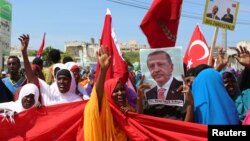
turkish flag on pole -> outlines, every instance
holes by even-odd
[[[141,23],[140,26],[142,30],[146,36],[149,44],[150,44],[151,48],[170,47],[176,46],[175,45],[176,39],[181,12],[182,0],[154,0],[154,1],[151,6]]]
[[[208,63],[209,55],[209,49],[206,41],[205,38],[202,33],[198,25],[196,25],[196,27],[193,33],[189,44],[184,57],[183,60],[183,62],[187,65],[187,69],[189,69],[197,66],[201,64],[206,64]]]
[[[45,32],[43,37],[42,42],[37,52],[37,57],[39,57],[40,58],[42,54],[44,46],[45,46],[45,40],[46,32]]]
[[[106,13],[103,30],[101,40],[101,47],[109,48],[108,49],[109,54],[111,57],[111,62],[106,75],[106,80],[115,77],[120,77],[123,82],[126,83],[128,78],[128,68],[127,64],[123,58],[121,54],[120,48],[117,42],[115,33],[112,28],[112,20],[111,13],[109,9],[108,8]],[[98,75],[100,67],[99,63],[98,61],[96,71],[96,75]],[[97,77],[98,76],[95,76],[95,80]]]

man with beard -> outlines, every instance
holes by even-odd
[[[13,95],[18,87],[19,88],[22,84],[24,82],[25,78],[20,75],[19,71],[21,67],[21,64],[19,58],[16,56],[9,56],[8,60],[7,60],[8,76],[8,77],[2,79],[2,80],[6,87],[10,90]]]

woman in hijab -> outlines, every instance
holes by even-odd
[[[87,93],[84,88],[84,86],[83,86],[79,83],[80,81],[80,68],[77,63],[73,62],[68,62],[66,63],[65,64],[66,68],[72,72],[74,76],[76,83],[77,87],[76,88],[76,93],[80,96],[85,100],[88,100],[89,99],[89,95]]]
[[[224,86],[224,84],[221,75],[215,70],[211,68],[209,68],[200,72],[197,76],[192,83],[192,91],[194,102],[195,121],[198,123],[205,124],[223,124],[227,125],[240,124],[240,122],[237,110],[235,105],[231,98],[229,96]]]
[[[110,63],[110,58],[105,50],[101,48],[99,52],[98,60],[100,64],[100,70],[97,76],[96,83],[93,88],[90,99],[85,107],[84,114],[84,139],[87,140],[127,140],[127,136],[125,132],[130,132],[130,134],[136,134],[133,129],[131,129],[127,126],[119,126],[119,124],[125,125],[127,123],[122,120],[117,120],[117,118],[125,118],[127,117],[123,114],[129,111],[135,112],[135,109],[127,103],[125,83],[124,81],[125,79],[121,77],[112,78],[106,81],[105,80],[106,73]],[[129,129],[124,130],[128,127]]]
[[[51,105],[65,103],[82,100],[82,98],[75,93],[76,85],[74,75],[69,70],[65,69],[61,69],[57,72],[56,77],[56,84],[50,87],[46,82],[42,80],[37,78],[32,72],[32,70],[28,59],[27,50],[29,42],[29,35],[23,35],[19,37],[22,46],[21,49],[23,57],[24,63],[25,68],[27,73],[26,73],[28,81],[38,86],[40,90],[42,98],[42,105]]]
[[[50,96],[50,100],[48,103],[48,105],[51,105],[65,103],[77,101],[81,101],[82,99],[78,94],[77,96],[75,89],[76,91],[76,84],[75,79],[73,75],[73,73],[66,69],[62,69],[58,71],[56,75],[56,85],[52,85],[50,88],[51,91]]]
[[[39,91],[37,86],[33,84],[29,83],[23,86],[20,91],[18,100],[14,102],[12,102],[0,103],[0,110],[4,111],[5,110],[9,110],[13,111],[17,113],[19,113],[27,109],[38,105],[38,103]]]
[[[56,76],[57,72],[63,68],[64,66],[65,65],[61,63],[57,63],[53,65],[53,74],[52,75],[54,79],[53,83],[49,86],[49,92],[52,94],[54,94],[57,89],[56,90],[57,85],[56,80]]]
[[[241,92],[237,83],[236,77],[235,77],[233,73],[226,71],[221,73],[224,81],[224,85],[229,95],[232,99],[234,102],[239,114],[239,117],[241,121],[245,118],[247,111],[249,107],[248,105],[249,101],[250,91],[250,89],[247,89],[242,92]]]

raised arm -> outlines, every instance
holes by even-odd
[[[144,81],[145,77],[143,74],[141,80],[139,87],[138,88],[137,94],[138,92],[137,101],[137,105],[136,110],[137,108],[137,113],[143,113],[143,105],[144,93],[145,89],[150,89],[150,85],[148,84],[144,84]]]
[[[34,75],[36,74],[33,74],[30,63],[28,59],[27,50],[29,42],[30,39],[28,34],[26,35],[25,34],[21,35],[18,39],[20,40],[21,44],[21,51],[23,56],[24,64],[25,69],[27,78],[29,83],[34,83],[32,84],[38,85],[39,83],[38,78]]]
[[[100,70],[96,80],[96,89],[98,100],[99,109],[101,109],[102,101],[104,90],[104,85],[106,73],[109,66],[111,57],[108,55],[107,50],[102,47],[101,47],[97,53],[98,59],[98,61],[100,65]]]
[[[250,69],[250,52],[245,48],[247,47],[240,46],[239,49],[236,49],[237,53],[237,57],[236,55],[235,57],[239,63],[249,69]]]
[[[194,120],[194,102],[192,94],[190,88],[190,84],[188,82],[192,80],[188,80],[191,78],[185,78],[182,74],[182,80],[183,78],[184,85],[181,85],[178,89],[177,91],[182,91],[183,95],[184,93],[186,108],[186,113],[184,121],[191,122],[195,121]]]
[[[222,49],[224,48],[219,48],[218,51],[218,63],[215,68],[217,71],[220,71],[227,66],[229,60],[229,56],[226,55],[224,50]]]

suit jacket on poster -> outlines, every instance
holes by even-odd
[[[166,100],[183,100],[184,98],[182,93],[181,92],[177,92],[177,89],[184,83],[181,81],[179,81],[175,78],[173,78],[173,80],[169,88],[167,95]],[[146,92],[146,99],[157,99],[157,86],[154,87],[150,90]]]
[[[185,104],[184,106],[172,106],[160,104],[152,105],[148,105],[150,104],[146,101],[149,99],[157,99],[157,86],[156,86],[147,92],[146,93],[146,97],[144,103],[143,110],[143,114],[148,115],[167,118],[178,120],[185,120],[186,110]],[[166,100],[184,100],[184,96],[181,92],[177,92],[178,87],[184,83],[181,82],[174,78],[169,88]]]
[[[213,14],[212,13],[208,13],[206,16],[210,18],[214,18],[212,16]],[[214,19],[219,20],[221,19],[219,18],[216,14]]]

